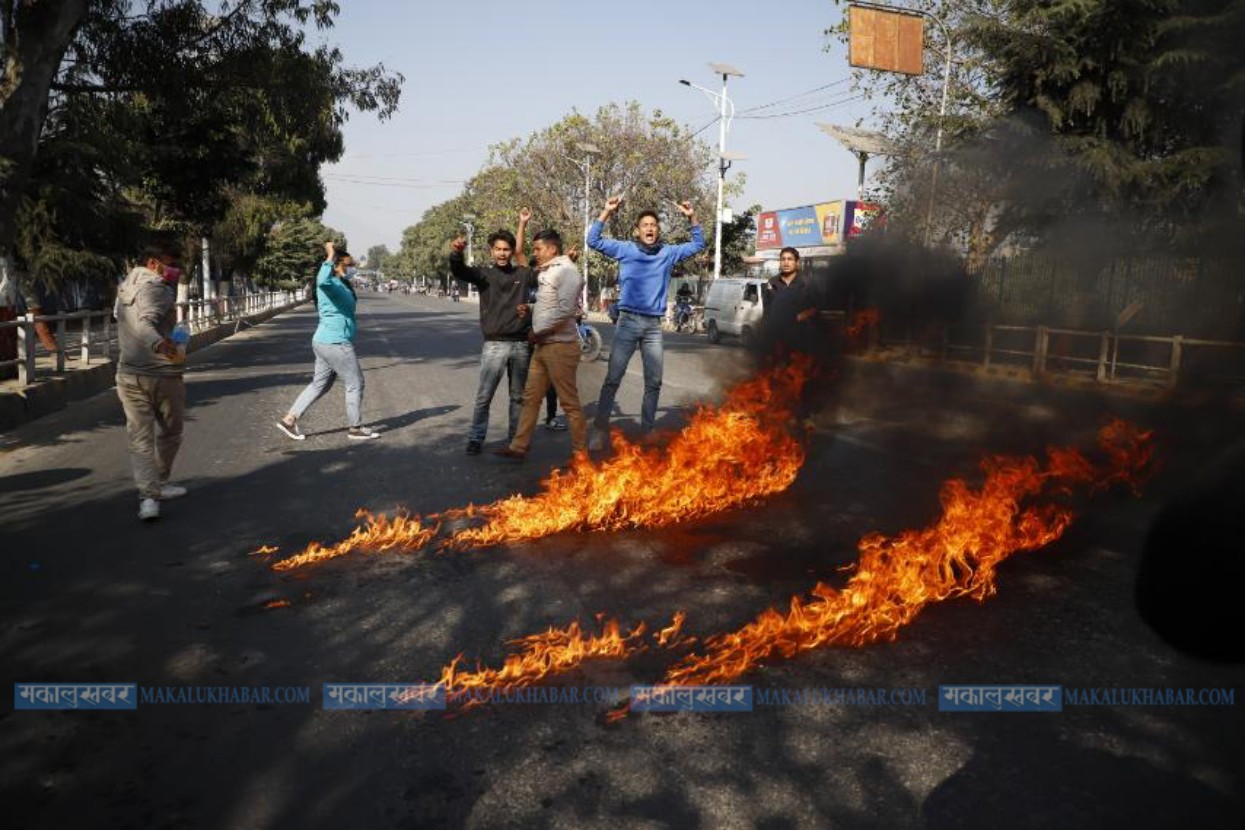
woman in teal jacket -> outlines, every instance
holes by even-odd
[[[358,299],[347,277],[347,271],[354,262],[345,250],[337,251],[333,242],[325,242],[326,259],[320,267],[316,280],[316,292],[319,323],[311,343],[316,357],[313,379],[300,394],[286,415],[276,423],[278,428],[292,439],[303,440],[305,436],[299,428],[298,421],[307,408],[330,388],[335,377],[339,375],[344,379],[349,440],[365,440],[377,438],[379,434],[361,424],[362,395],[364,387],[363,374],[353,346],[356,329],[355,311]]]

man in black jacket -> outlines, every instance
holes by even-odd
[[[466,453],[472,455],[480,454],[487,431],[490,405],[504,372],[508,376],[510,404],[509,411],[509,439],[513,439],[518,424],[531,354],[528,338],[531,318],[520,314],[519,307],[526,303],[528,289],[535,285],[535,272],[530,268],[512,264],[511,259],[515,252],[515,237],[508,230],[498,230],[488,237],[492,264],[481,268],[467,266],[462,253],[467,240],[459,238],[452,242],[449,264],[452,275],[458,280],[475,285],[479,292],[480,320],[484,341],[481,359],[480,378]],[[523,237],[531,212],[525,208],[519,212],[519,236]]]
[[[768,281],[764,289],[763,317],[767,348],[776,356],[784,356],[793,351],[810,353],[814,345],[816,308],[807,278],[800,273],[800,254],[794,247],[784,247],[780,253],[779,274]]]

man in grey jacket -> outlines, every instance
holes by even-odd
[[[583,279],[570,259],[562,253],[562,240],[555,230],[543,230],[533,237],[533,249],[537,273],[537,297],[532,313],[532,329],[527,338],[534,348],[523,396],[523,405],[517,430],[510,445],[495,452],[500,456],[520,460],[526,456],[548,387],[552,382],[568,420],[573,452],[586,452],[587,423],[583,415],[577,389],[576,375],[580,359],[576,318]]]
[[[117,391],[125,413],[130,456],[140,501],[139,519],[152,522],[160,517],[160,501],[183,496],[186,490],[169,482],[172,465],[181,444],[186,397],[183,375],[183,359],[170,337],[176,323],[174,286],[180,271],[173,264],[173,257],[164,249],[152,248],[144,252],[144,264],[133,268],[119,287],[116,308],[120,351],[116,380]]]

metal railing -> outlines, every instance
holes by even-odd
[[[0,361],[0,368],[16,366],[19,385],[28,386],[35,382],[41,371],[39,358],[52,358],[53,366],[41,369],[44,374],[63,374],[68,360],[76,360],[78,367],[90,366],[92,362],[106,363],[112,360],[118,349],[116,324],[111,310],[46,315],[25,314],[12,321],[0,322],[0,330],[17,329],[17,359]],[[269,311],[291,307],[305,300],[310,295],[307,289],[184,301],[176,304],[177,321],[186,323],[193,334]],[[40,324],[53,328],[58,349],[48,349],[39,337],[35,327]]]
[[[934,326],[915,339],[910,332],[901,340],[882,336],[875,341],[878,346],[902,348],[949,362],[976,363],[986,368],[999,365],[1026,368],[1035,376],[1082,375],[1103,384],[1132,380],[1152,381],[1172,388],[1191,378],[1234,386],[1245,386],[1245,342],[1198,339],[1182,336],[1127,335],[1109,331],[1091,331],[1040,326],[990,325],[969,328]]]

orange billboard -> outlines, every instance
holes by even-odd
[[[852,5],[849,9],[849,63],[855,67],[897,72],[912,75],[923,75],[923,18],[914,15]]]

